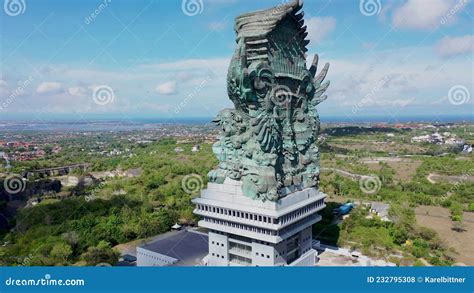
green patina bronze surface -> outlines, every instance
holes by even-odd
[[[316,55],[310,68],[306,67],[306,47],[309,43],[301,9],[302,5],[297,1],[269,9],[240,15],[235,21],[236,40],[237,46],[228,70],[227,85],[229,98],[234,103],[235,109],[223,109],[215,120],[222,130],[222,136],[218,142],[214,144],[213,150],[220,162],[218,168],[209,173],[209,181],[223,184],[225,178],[243,181],[242,188],[245,195],[254,199],[275,201],[289,192],[319,185],[319,154],[317,139],[320,128],[320,122],[316,106],[328,97],[324,94],[329,85],[329,81],[324,82],[328,69],[329,63],[316,75],[318,59]]]

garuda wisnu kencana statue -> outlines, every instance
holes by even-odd
[[[306,56],[308,41],[303,19],[302,4],[296,1],[269,9],[243,14],[235,19],[236,42],[237,46],[228,70],[227,82],[228,94],[236,109],[223,109],[214,121],[222,129],[222,135],[219,141],[213,145],[213,151],[220,162],[218,168],[209,173],[209,182],[223,183],[226,178],[242,181],[242,190],[245,195],[254,199],[274,201],[293,191],[319,186],[319,153],[317,142],[320,124],[316,106],[328,97],[324,94],[329,85],[329,81],[324,82],[329,66],[327,63],[317,76],[318,56],[315,56],[309,70],[306,65]]]

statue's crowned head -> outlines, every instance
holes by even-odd
[[[223,110],[215,121],[220,125],[223,132],[221,139],[212,147],[220,162],[218,169],[211,171],[208,176],[211,182],[223,183],[226,178],[242,181],[243,194],[251,198],[265,200],[276,200],[289,192],[306,188],[317,188],[319,184],[319,151],[317,144],[320,124],[316,106],[326,98],[325,92],[329,85],[328,81],[324,82],[329,67],[327,63],[317,76],[318,56],[315,56],[309,70],[306,65],[306,56],[308,41],[303,18],[302,5],[297,0],[287,4],[281,4],[273,8],[240,15],[235,21],[236,40],[237,46],[229,67],[227,79],[228,95],[236,108]]]

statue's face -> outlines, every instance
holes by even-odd
[[[234,117],[231,111],[229,110],[223,110],[219,115],[217,122],[218,124],[221,128],[225,136],[230,136],[234,135],[237,131],[237,123],[234,119]]]

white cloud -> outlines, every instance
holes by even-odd
[[[41,94],[48,93],[57,93],[61,91],[62,89],[62,84],[57,82],[43,82],[39,84],[36,90],[36,92]]]
[[[8,109],[12,112],[25,112],[40,109],[53,113],[119,113],[123,112],[131,115],[152,114],[175,116],[214,116],[220,109],[232,106],[226,92],[226,73],[231,57],[217,57],[206,59],[184,59],[166,63],[151,63],[134,66],[128,74],[120,71],[93,69],[84,70],[68,66],[44,74],[44,80],[53,80],[60,84],[62,92],[52,95],[36,95],[28,93],[21,97],[24,103],[17,103]],[[428,112],[431,108],[426,106],[446,96],[450,88],[456,84],[467,85],[472,93],[472,70],[461,57],[448,62],[437,57],[433,46],[399,48],[392,50],[380,50],[376,52],[377,58],[362,51],[334,59],[321,56],[321,67],[326,61],[331,63],[327,79],[332,81],[328,91],[328,100],[321,104],[320,113],[342,115],[346,113],[351,116],[354,110],[359,114],[390,111],[403,113],[415,107],[424,107],[422,111]],[[121,97],[106,107],[96,107],[92,98],[93,84],[108,84]],[[175,113],[176,109],[180,109],[179,114]],[[26,103],[29,107],[20,107]],[[380,83],[387,77],[387,82]],[[70,85],[73,79],[75,84]]]
[[[209,23],[208,28],[214,31],[221,31],[225,29],[226,27],[226,22],[222,21],[216,21],[218,22],[213,22]]]
[[[327,79],[332,82],[328,90],[328,100],[321,104],[321,113],[335,113],[351,115],[356,113],[369,114],[381,112],[405,114],[409,111],[416,111],[417,107],[423,107],[424,114],[433,111],[444,111],[447,105],[442,105],[437,109],[425,107],[447,95],[449,90],[454,84],[471,85],[472,72],[469,66],[465,66],[465,61],[460,58],[447,63],[440,59],[434,57],[433,47],[426,46],[416,48],[410,47],[381,51],[377,58],[369,57],[359,54],[354,54],[343,59],[321,60],[331,64]]]
[[[0,80],[0,93],[1,95],[5,95],[9,92],[8,83],[4,80]]]
[[[214,116],[220,108],[228,107],[231,102],[227,99],[226,80],[226,75],[231,56],[202,59],[182,59],[164,63],[144,63],[133,66],[127,73],[120,70],[108,70],[100,68],[86,68],[76,67],[66,64],[49,64],[47,70],[41,71],[43,80],[34,85],[31,92],[26,92],[22,97],[23,102],[30,106],[22,108],[20,103],[13,105],[8,109],[12,112],[24,112],[40,110],[44,109],[52,113],[64,113],[71,112],[92,113],[120,111],[136,114],[159,112],[161,114],[175,115],[173,110],[185,100],[186,106],[179,115],[192,116],[198,113],[203,115]],[[105,107],[96,107],[92,98],[92,93],[95,85],[110,85],[119,96],[112,104]],[[168,98],[171,93],[175,93],[172,99]],[[13,82],[8,81],[10,88]],[[38,95],[36,90],[43,93]],[[156,108],[149,106],[156,104]]]
[[[314,44],[320,43],[323,39],[335,29],[336,25],[336,19],[333,17],[312,17],[305,21],[305,23],[307,26],[308,37],[310,41]]]
[[[225,58],[198,59],[190,59],[178,60],[173,62],[154,64],[146,64],[139,66],[139,68],[152,69],[158,70],[189,71],[195,69],[204,69],[208,68],[214,71],[220,70],[224,69],[225,72],[230,62],[230,56]]]
[[[409,0],[394,10],[393,15],[392,22],[395,27],[402,28],[424,30],[430,30],[436,28],[439,24],[451,23],[455,21],[456,15],[460,11],[466,6],[466,0],[432,0],[428,1],[424,0]]]
[[[172,81],[171,81],[160,84],[155,88],[156,92],[163,95],[172,95],[177,93],[176,86],[176,82]]]
[[[448,57],[470,53],[474,52],[474,35],[466,35],[459,37],[446,37],[439,41],[436,46],[436,50],[439,55],[443,57]]]
[[[87,89],[83,87],[78,86],[76,87],[71,87],[68,89],[68,93],[73,96],[79,96],[77,97],[84,96],[87,94]]]

